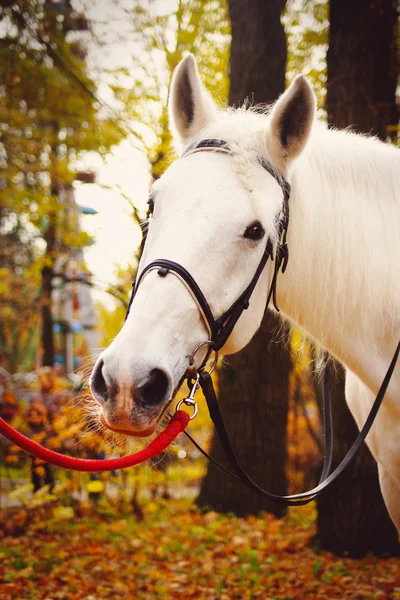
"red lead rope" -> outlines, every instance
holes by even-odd
[[[91,472],[98,472],[116,470],[136,465],[145,461],[155,456],[165,450],[168,446],[186,427],[190,419],[190,415],[184,411],[178,410],[174,415],[164,430],[145,448],[133,454],[124,457],[102,460],[73,458],[45,448],[17,431],[0,417],[0,433],[11,442],[30,454],[46,462],[56,466],[76,471]]]

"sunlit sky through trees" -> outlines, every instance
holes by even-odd
[[[129,197],[141,212],[145,216],[147,198],[150,179],[147,157],[136,149],[130,139],[126,139],[118,147],[114,148],[107,161],[103,162],[99,156],[93,153],[86,158],[83,168],[95,169],[97,184],[76,184],[76,198],[78,203],[96,209],[99,214],[82,217],[84,229],[94,236],[95,240],[94,244],[85,250],[87,265],[92,272],[95,280],[108,283],[116,283],[115,270],[117,264],[127,268],[132,261],[132,257],[140,242],[141,234],[139,229],[132,219],[130,206],[119,190]],[[118,112],[118,107],[108,86],[106,70],[129,66],[132,56],[141,51],[140,47],[135,41],[127,14],[129,2],[104,0],[85,1],[75,5],[83,7],[91,23],[93,36],[88,37],[88,60],[90,68],[99,84],[98,96]],[[159,0],[148,4],[156,13],[173,11],[177,4],[176,0]],[[113,298],[102,292],[94,291],[94,295],[107,305],[111,306],[116,302]],[[101,46],[95,40],[101,37]]]

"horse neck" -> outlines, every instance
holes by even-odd
[[[278,303],[284,313],[364,380],[371,366],[365,354],[380,355],[384,364],[393,351],[400,332],[398,303],[400,296],[400,281],[397,274],[397,258],[400,253],[398,227],[400,208],[399,192],[400,188],[400,164],[398,151],[375,140],[343,132],[326,130],[314,133],[308,147],[293,168],[292,177],[291,215],[288,236],[290,258],[287,272],[278,278]]]

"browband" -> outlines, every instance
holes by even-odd
[[[211,139],[206,139],[193,143],[186,148],[181,157],[182,158],[194,153],[204,150],[210,150],[210,149],[230,154],[234,154],[226,141],[219,139],[209,138]],[[268,160],[261,156],[257,156],[257,161],[261,167],[262,167],[275,179],[282,189],[284,195],[285,201],[289,199],[290,195],[290,185]]]

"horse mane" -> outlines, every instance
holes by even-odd
[[[297,291],[282,289],[283,304],[292,293],[303,294],[304,282],[312,278],[311,293],[302,298],[302,306],[315,315],[317,322],[315,336],[323,345],[327,321],[359,340],[367,338],[383,339],[386,334],[400,328],[399,321],[400,277],[396,276],[400,252],[399,243],[400,187],[400,154],[398,150],[374,138],[344,130],[331,129],[316,121],[306,148],[289,170],[288,178],[293,190],[290,199],[291,223],[288,236],[290,255],[289,265]],[[253,192],[252,179],[259,155],[271,160],[267,144],[268,112],[245,107],[219,112],[220,118],[198,134],[194,140],[212,137],[224,139],[234,151],[234,164],[239,181],[249,192]],[[268,200],[252,195],[256,212],[263,223],[263,207]],[[302,327],[304,321],[301,309],[290,318]]]

